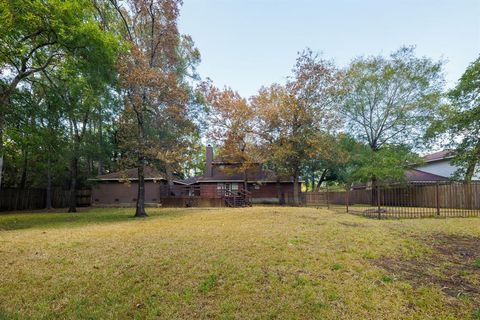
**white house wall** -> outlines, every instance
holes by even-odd
[[[416,167],[417,171],[418,170],[437,175],[449,178],[451,178],[454,174],[457,171],[458,167],[451,165],[449,160],[441,160],[443,161],[438,161],[425,164],[427,165]],[[476,180],[480,180],[480,171],[478,167],[477,169],[473,179]]]
[[[452,177],[458,168],[457,167],[450,164],[448,160],[441,160],[443,161],[438,161],[430,163],[425,164],[427,165],[417,167],[416,169],[422,171],[433,174],[449,178]]]

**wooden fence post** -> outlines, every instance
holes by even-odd
[[[435,190],[436,204],[436,210],[437,216],[440,216],[440,207],[439,190],[439,181],[438,183],[437,181]]]

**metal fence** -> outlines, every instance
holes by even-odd
[[[306,192],[301,195],[301,203],[308,206],[326,206],[341,212],[347,212],[368,217],[381,219],[388,218],[411,218],[434,217],[465,217],[480,216],[480,181],[467,183],[461,182],[428,182],[418,183],[378,185],[374,187],[359,189],[355,189],[345,186],[343,191],[334,191],[324,190],[320,192]]]

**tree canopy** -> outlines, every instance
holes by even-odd
[[[135,217],[146,217],[145,206],[144,168],[146,164],[155,160],[161,160],[171,184],[173,166],[188,155],[194,141],[188,138],[189,134],[193,135],[196,131],[190,112],[193,91],[186,78],[194,76],[195,66],[200,58],[199,52],[194,47],[191,39],[180,34],[177,27],[177,21],[181,2],[177,0],[159,0],[155,1],[139,0],[128,0],[130,1],[113,2],[123,22],[122,36],[129,46],[128,50],[120,57],[118,67],[120,83],[120,92],[124,102],[124,109],[121,120],[122,139],[121,144],[128,151],[124,154],[131,164],[138,168],[138,193]]]
[[[257,116],[256,128],[260,138],[268,152],[268,160],[277,171],[293,178],[294,186],[294,201],[298,204],[300,174],[306,163],[322,149],[327,146],[325,136],[332,131],[338,122],[337,114],[334,110],[339,81],[336,70],[331,62],[322,59],[311,51],[307,50],[299,55],[292,75],[284,86],[276,84],[261,89],[258,94],[252,98],[252,104]]]
[[[480,159],[480,57],[472,62],[460,79],[456,87],[449,91],[447,95],[449,102],[440,109],[438,114],[434,114],[432,123],[426,134],[427,139],[438,143],[452,150],[455,156],[453,162],[460,167],[456,177],[470,181],[478,170]]]

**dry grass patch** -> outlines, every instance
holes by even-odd
[[[434,283],[412,285],[409,280],[396,277],[391,270],[375,264],[379,259],[400,258],[405,260],[426,257],[436,249],[418,239],[439,233],[474,237],[480,237],[480,219],[466,219],[406,221],[379,221],[312,208],[255,207],[244,209],[150,209],[151,218],[136,220],[129,217],[134,213],[129,209],[97,209],[75,214],[59,213],[13,214],[0,217],[0,318],[39,319],[111,319],[189,319],[193,318],[244,319],[339,319],[420,319],[428,317],[438,319],[473,318],[478,308],[471,297],[451,297]]]

